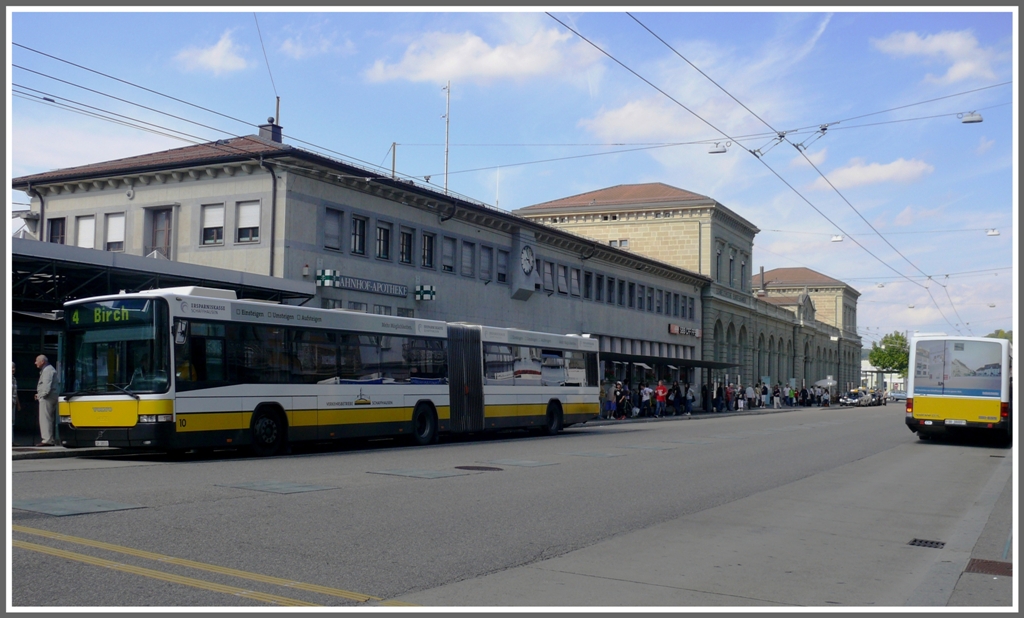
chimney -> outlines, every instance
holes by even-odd
[[[267,124],[259,125],[259,137],[265,139],[278,143],[282,143],[282,127],[275,123],[274,117],[269,117]]]
[[[760,289],[757,295],[760,296],[766,296],[766,284],[764,276],[764,269],[762,265],[760,268],[760,286],[759,284]]]

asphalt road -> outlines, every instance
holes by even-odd
[[[860,607],[974,605],[1011,605],[1013,578],[964,573],[971,557],[998,561],[1010,528],[1011,449],[984,444],[918,441],[904,426],[900,407],[799,409],[776,414],[586,425],[549,438],[510,434],[412,449],[381,441],[256,460],[234,452],[176,462],[156,454],[13,461],[12,605],[20,606],[270,606],[297,603],[357,607],[406,604],[436,607]],[[121,510],[59,516],[39,512],[59,508],[97,508],[96,504]],[[914,539],[946,543],[942,548],[908,545]]]

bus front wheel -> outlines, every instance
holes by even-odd
[[[412,421],[412,433],[410,437],[415,445],[422,446],[434,443],[437,439],[438,431],[438,423],[436,415],[429,406],[420,404],[414,409]]]
[[[267,456],[276,454],[280,452],[286,440],[286,427],[282,417],[276,410],[261,408],[254,413],[251,424],[251,449],[257,456]]]

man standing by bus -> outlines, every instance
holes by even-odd
[[[42,441],[36,446],[55,446],[54,438],[55,416],[58,395],[56,391],[56,371],[48,362],[48,358],[41,354],[35,359],[35,364],[40,370],[40,375],[37,385],[37,389],[35,397],[39,404],[39,423]]]

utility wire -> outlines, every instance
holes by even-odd
[[[580,33],[549,13],[545,13],[550,17],[571,32],[576,35],[613,61],[672,101],[698,119],[722,135],[727,139],[732,140],[731,136],[683,104],[600,47],[588,39]],[[831,219],[769,165],[754,151],[750,151],[761,164],[807,204],[835,227],[847,236],[877,261],[899,275],[905,277],[907,276],[897,270],[872,252],[853,237],[843,231],[842,227]],[[912,278],[907,280],[913,282]],[[921,284],[914,282],[917,286]]]
[[[726,89],[697,67],[668,43],[631,14],[626,12],[632,19],[662,43],[674,53],[681,58],[762,123],[777,134],[779,142],[785,141],[794,147],[806,161],[849,207],[891,248],[902,258],[915,269],[924,275],[929,276],[900,251],[879,232],[811,160],[806,154],[805,149],[789,140],[786,136],[786,132],[780,132],[739,100]],[[758,151],[751,151],[759,160],[763,160],[763,152],[759,156]],[[929,290],[929,295],[935,303],[941,314],[942,312]],[[864,247],[855,239],[851,239],[859,246]],[[828,127],[822,126],[822,132]],[[776,172],[776,176],[781,177]]]
[[[254,12],[253,14],[261,46],[272,85],[276,97],[278,95],[272,74],[264,43],[262,37],[256,13]]]

